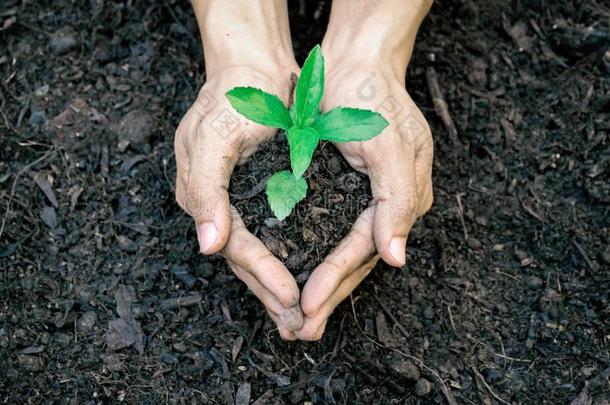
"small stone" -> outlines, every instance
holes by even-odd
[[[134,253],[138,250],[137,245],[134,241],[127,237],[123,235],[118,235],[117,239],[119,246],[123,251],[131,253]]]
[[[544,285],[544,280],[537,276],[533,275],[534,276],[530,276],[527,280],[527,285],[531,288],[535,289],[539,288]]]
[[[41,216],[42,221],[51,229],[53,229],[57,227],[57,217],[56,213],[55,208],[49,206],[45,206],[42,211]]]
[[[471,322],[469,321],[465,321],[463,322],[462,323],[462,327],[464,330],[465,331],[469,333],[473,333],[476,329],[475,325]]]
[[[97,314],[93,311],[86,311],[77,321],[76,327],[78,331],[82,334],[87,334],[93,331],[97,322]]]
[[[178,362],[178,360],[176,356],[171,353],[167,352],[166,352],[162,354],[161,354],[160,358],[163,363],[170,365],[177,364]]]
[[[186,344],[183,342],[178,342],[173,344],[173,348],[177,351],[182,353],[186,352],[187,348]]]
[[[393,372],[407,380],[413,381],[417,381],[420,377],[420,371],[418,367],[412,362],[408,360],[405,361],[401,358],[395,358],[389,361],[389,367]]]
[[[127,140],[120,140],[117,145],[117,147],[120,152],[124,152],[127,148],[128,147],[130,142]]]
[[[483,216],[476,216],[475,218],[475,222],[480,225],[482,226],[486,226],[488,225],[488,221],[487,217]]]
[[[581,368],[581,373],[584,377],[588,377],[587,378],[592,376],[594,372],[597,368],[593,366],[589,366],[589,367],[586,366]]]
[[[78,42],[76,34],[70,27],[65,27],[51,34],[50,45],[52,50],[56,55],[60,55],[68,52],[78,47]]]
[[[43,97],[48,94],[50,88],[48,84],[46,84],[42,86],[37,88],[34,92],[35,96],[39,97]]]
[[[156,123],[152,114],[142,110],[133,110],[126,114],[119,122],[116,129],[121,145],[125,145],[126,143],[133,148],[138,149],[142,149],[147,145],[149,140],[152,136],[156,128]]]
[[[281,221],[274,217],[269,217],[264,220],[264,224],[269,228],[272,228],[280,224],[281,222]]]
[[[526,267],[530,265],[533,261],[532,258],[526,257],[520,261],[520,263],[522,267]]]
[[[471,249],[476,250],[480,249],[482,245],[482,243],[477,239],[472,237],[468,237],[467,242],[468,245]]]
[[[113,351],[119,350],[133,345],[136,339],[135,333],[132,327],[122,318],[118,318],[111,321],[109,325],[109,328],[106,334],[106,343],[109,349]]]
[[[415,386],[415,394],[419,396],[427,396],[432,390],[432,383],[428,380],[424,378],[420,378],[417,382]]]

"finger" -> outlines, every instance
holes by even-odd
[[[304,286],[301,298],[301,307],[305,316],[309,318],[315,317],[322,306],[335,292],[345,279],[365,263],[369,261],[376,251],[373,239],[373,216],[374,212],[372,208],[368,208],[359,217],[347,237],[343,239],[334,251],[314,270]]]
[[[174,147],[176,163],[176,200],[183,210],[188,213],[187,205],[187,187],[190,170],[189,141],[197,132],[200,120],[200,118],[191,107],[187,112],[179,124],[175,134],[174,143]]]
[[[278,331],[282,340],[287,341],[293,341],[297,339],[296,333],[286,328],[281,319],[279,319],[276,315],[269,311],[267,311],[269,315],[276,324],[278,327]]]
[[[298,339],[310,341],[319,340],[323,335],[329,317],[340,303],[353,292],[354,289],[365,279],[375,266],[379,259],[379,255],[375,255],[374,257],[354,271],[349,276],[343,280],[339,286],[332,294],[322,305],[314,317],[310,318],[306,317],[302,328],[296,331],[295,334]]]
[[[376,152],[367,161],[372,192],[375,202],[374,235],[375,245],[383,260],[390,265],[400,267],[406,263],[406,244],[407,236],[417,216],[418,200],[417,193],[415,161],[415,150],[414,145],[397,140],[397,144],[401,146],[385,150],[381,153]],[[401,136],[397,134],[392,136]]]
[[[303,318],[299,303],[299,292],[297,284],[294,278],[279,260],[275,258],[262,242],[247,230],[241,219],[234,209],[232,209],[232,227],[230,236],[223,252],[236,276],[244,282],[267,308],[271,312],[281,321],[278,325],[283,325],[290,331],[298,329],[302,326]]]
[[[192,115],[188,112],[178,126],[174,140],[174,147],[176,163],[176,188],[175,192],[176,202],[180,205],[182,209],[186,211],[186,185],[188,181],[189,165],[189,159],[185,143],[185,135],[190,129],[188,128],[193,126],[194,122]]]
[[[415,159],[415,167],[417,190],[417,194],[419,198],[418,211],[417,213],[420,217],[430,209],[433,202],[432,177],[433,154],[434,150],[433,142],[431,136],[427,136],[425,142],[417,152]]]
[[[200,250],[206,254],[212,254],[218,252],[225,244],[228,239],[231,225],[229,210],[228,188],[231,174],[239,158],[239,149],[216,134],[211,126],[207,121],[208,117],[203,117],[197,129],[197,136],[192,139],[189,149],[189,170],[186,193],[186,206],[189,213],[195,219]]]
[[[238,278],[243,281],[254,294],[263,304],[271,317],[277,325],[281,335],[285,340],[289,340],[291,331],[302,326],[302,315],[300,309],[296,306],[289,308],[284,307],[274,295],[267,289],[252,275],[239,266],[229,261],[229,266]]]

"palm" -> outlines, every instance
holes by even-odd
[[[406,91],[403,83],[375,71],[366,71],[360,68],[344,69],[328,74],[322,108],[324,112],[340,105],[374,110],[382,114],[390,124],[379,136],[367,141],[335,144],[337,148],[354,169],[369,175],[375,205],[364,211],[354,225],[352,231],[312,274],[301,294],[301,306],[306,317],[302,329],[296,332],[299,338],[309,340],[319,339],[324,330],[328,317],[339,303],[353,291],[372,269],[380,257],[390,264],[396,266],[404,265],[404,247],[407,235],[416,218],[429,209],[432,201],[431,165],[432,161],[432,138],[425,119]],[[392,248],[397,234],[402,238],[397,248]],[[402,249],[402,258],[397,257]]]

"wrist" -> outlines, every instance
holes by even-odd
[[[379,70],[384,70],[386,74],[392,74],[403,80],[412,52],[418,28],[429,10],[433,0],[410,0],[406,8],[404,0],[381,0],[377,2],[365,2],[349,0],[334,0],[329,24],[322,46],[327,63],[330,69],[344,65],[357,66]]]
[[[241,0],[233,0],[229,2],[217,0],[194,0],[193,5],[199,26],[204,47],[205,68],[207,76],[212,76],[218,71],[232,67],[243,66],[253,67],[270,75],[287,74],[298,69],[293,53],[288,22],[288,17],[285,2],[280,0],[263,1]]]

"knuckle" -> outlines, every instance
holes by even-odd
[[[342,274],[346,271],[344,263],[340,263],[336,260],[339,259],[333,254],[327,258],[324,262],[324,265],[329,274],[330,273],[337,272],[338,274]]]
[[[263,269],[267,267],[272,265],[274,263],[271,263],[275,258],[270,251],[266,251],[265,252],[260,254],[253,258],[252,262],[251,263],[251,267],[254,269]]]
[[[298,304],[299,300],[299,295],[293,291],[288,287],[283,289],[277,293],[277,297],[281,304],[286,307],[292,307]]]
[[[363,232],[359,229],[357,228],[353,228],[350,237],[354,240],[358,240],[354,242],[356,242],[364,244],[370,242],[371,242],[372,238],[371,235],[368,235]]]
[[[304,315],[308,317],[310,317],[314,316],[317,312],[319,308],[317,305],[312,302],[308,301],[300,302],[301,306],[301,310],[302,310]]]

